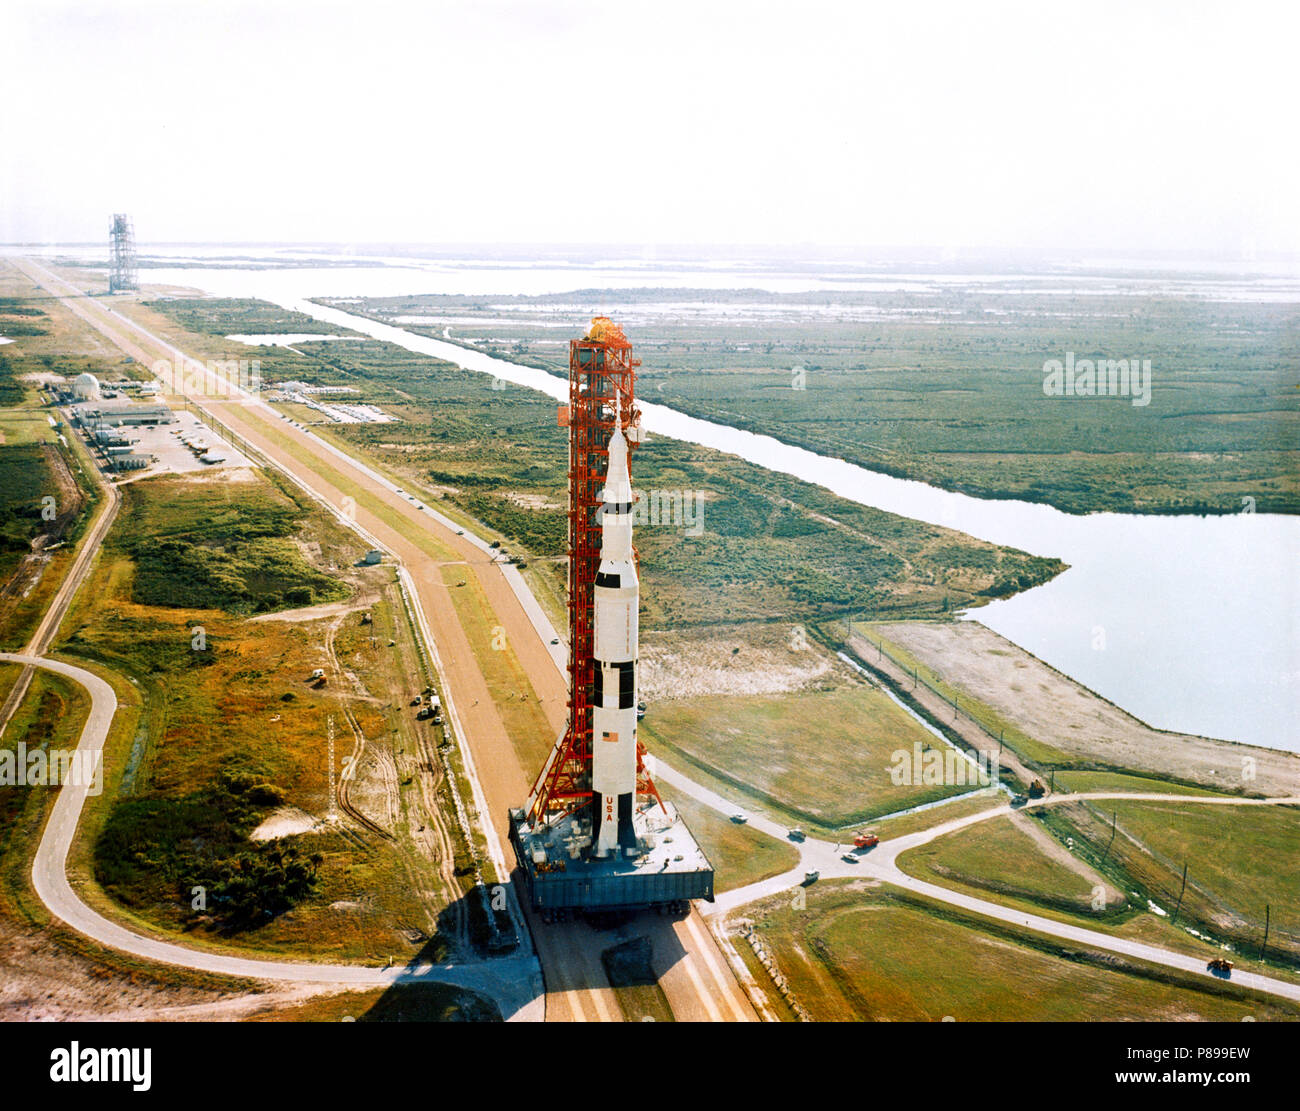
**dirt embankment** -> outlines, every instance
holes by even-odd
[[[884,637],[916,656],[945,682],[987,705],[1032,738],[1096,765],[1188,781],[1226,790],[1244,790],[1270,796],[1300,794],[1300,756],[1276,750],[1153,729],[976,621],[955,623],[903,623],[879,626]]]
[[[253,1012],[293,1005],[318,992],[314,986],[269,989],[265,992],[211,989],[168,982],[165,971],[156,979],[145,973],[118,970],[64,948],[48,930],[24,927],[0,915],[0,1014],[0,1021],[131,1020],[135,1021],[240,1019]]]
[[[724,627],[687,633],[647,632],[641,636],[640,691],[646,702],[711,695],[762,694],[788,693],[820,686],[839,687],[834,661],[799,628],[781,625]]]

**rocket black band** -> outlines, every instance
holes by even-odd
[[[602,573],[598,572],[595,579],[595,587],[604,587],[617,588],[621,586],[621,575],[616,573]]]
[[[593,705],[608,708],[605,703],[604,667],[614,668],[618,673],[618,709],[629,709],[635,707],[635,663],[631,661],[623,661],[612,663],[602,663],[598,661],[594,670]]]

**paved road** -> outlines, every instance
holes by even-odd
[[[67,859],[89,789],[85,782],[61,786],[31,867],[35,892],[50,912],[80,933],[111,948],[148,960],[217,974],[252,979],[337,985],[361,989],[413,983],[443,983],[471,989],[493,999],[507,1020],[537,1020],[541,1018],[541,983],[531,956],[451,966],[426,964],[397,966],[389,969],[243,958],[207,952],[134,932],[104,917],[81,900],[67,877]],[[93,672],[59,661],[34,656],[0,653],[0,660],[25,664],[62,675],[81,685],[91,697],[91,708],[78,744],[79,752],[100,756],[118,704],[111,686]]]
[[[350,505],[347,523],[396,557],[405,569],[426,638],[447,688],[448,709],[471,771],[477,807],[501,875],[509,874],[510,846],[493,819],[526,798],[535,769],[524,769],[501,719],[442,575],[443,564],[462,561],[478,582],[534,688],[553,734],[565,724],[567,693],[563,655],[548,643],[555,633],[516,570],[494,560],[491,547],[431,508],[409,498],[391,481],[318,436],[292,425],[259,398],[226,392],[221,398],[190,397],[192,403],[235,431],[335,513]],[[565,925],[530,922],[547,977],[547,1018],[560,1020],[621,1019],[622,1013],[598,960],[593,963],[590,942]],[[660,982],[676,1015],[754,1019],[756,1015],[711,934],[695,914],[695,925],[674,928],[676,961]],[[178,348],[125,317],[88,298],[70,284],[29,260],[21,260],[19,269],[63,299],[70,309],[147,367],[160,357],[176,363],[189,359]],[[304,456],[321,460],[339,476],[336,480],[304,462]],[[362,489],[366,496],[350,497],[348,489]]]
[[[720,920],[733,911],[755,900],[790,891],[804,881],[805,873],[816,870],[822,879],[865,878],[880,880],[978,914],[1063,939],[1169,967],[1208,976],[1205,957],[1187,955],[1021,911],[914,878],[901,870],[897,863],[900,854],[967,826],[1013,813],[1011,805],[1005,804],[904,836],[881,841],[876,847],[859,855],[858,863],[848,863],[841,858],[847,847],[811,838],[796,845],[800,853],[800,864],[784,874],[721,895],[708,913]],[[1051,796],[1017,809],[1027,810],[1086,800],[1155,801],[1227,806],[1300,805],[1300,796],[1264,799],[1151,793],[1097,792]],[[1231,982],[1300,1002],[1300,985],[1239,969],[1231,974]],[[693,795],[723,813],[734,813],[737,808],[702,788]],[[788,831],[759,816],[752,816],[749,824],[783,838]],[[660,776],[673,783],[673,776]]]
[[[102,541],[112,524],[120,507],[121,497],[116,487],[103,479],[97,468],[91,467],[90,472],[105,498],[97,517],[80,543],[73,561],[50,604],[24,650],[27,655],[42,655],[48,650],[79,586],[83,580]],[[27,692],[34,673],[32,667],[24,667],[0,708],[0,736],[4,731]]]

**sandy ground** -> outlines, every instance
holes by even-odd
[[[256,1011],[292,1005],[320,992],[314,987],[275,988],[264,992],[223,991],[169,984],[140,973],[118,971],[63,947],[47,930],[22,926],[0,916],[0,1021],[126,1020],[199,1020],[238,1019]]]
[[[294,609],[285,610],[254,616],[247,619],[251,623],[260,623],[273,621],[294,622],[308,622],[337,616],[370,608],[379,598],[379,592],[372,587],[358,583],[349,577],[348,581],[353,584],[357,592],[351,598],[338,602]]]
[[[1084,758],[1138,772],[1167,775],[1227,790],[1246,788],[1269,796],[1300,793],[1300,756],[1291,753],[1153,729],[980,624],[974,621],[954,623],[904,623],[880,626],[883,635],[919,658],[946,682],[980,700],[1035,739]],[[1253,772],[1254,779],[1243,778],[1246,768]]]
[[[718,628],[688,633],[645,632],[641,639],[640,693],[646,701],[714,695],[790,693],[833,681],[836,666],[830,656],[806,638],[792,633],[789,625],[748,628]]]
[[[292,806],[284,806],[275,810],[255,828],[249,836],[251,841],[266,841],[314,831],[320,823],[317,818],[307,812]]]

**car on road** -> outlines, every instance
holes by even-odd
[[[860,858],[852,852],[847,852],[842,855],[841,859],[845,862],[855,864],[859,862]]]
[[[558,645],[560,642],[558,637],[550,640],[550,645]]]
[[[731,816],[731,821],[736,824],[741,825],[746,824],[748,820],[747,816],[741,813],[736,813]]]
[[[813,871],[809,871],[805,873],[804,882],[805,885],[809,885],[816,882],[819,878],[820,872],[815,870]]]
[[[788,834],[788,838],[793,841],[800,842],[804,841],[806,837],[805,833],[800,828],[796,827],[789,830]]]

